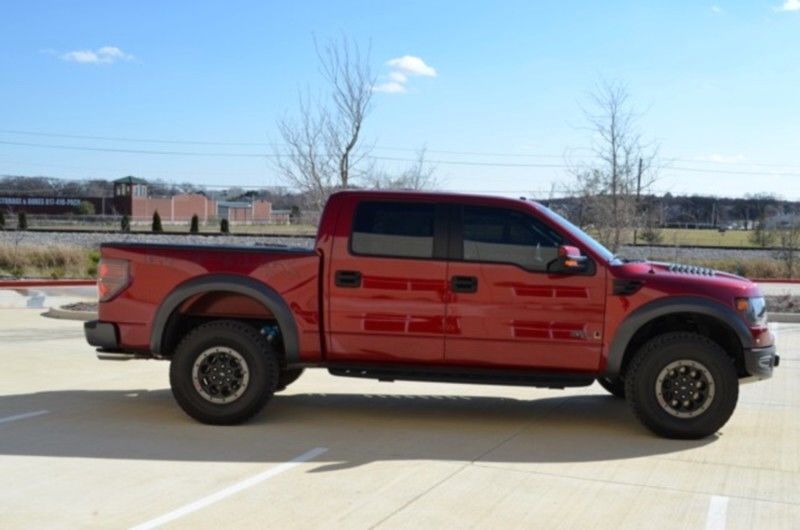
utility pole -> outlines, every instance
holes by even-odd
[[[637,182],[636,192],[635,211],[638,216],[641,188],[641,181],[643,169],[643,160],[640,156],[638,163]],[[633,240],[634,246],[637,244],[638,228],[637,229],[638,223],[634,222],[634,235]]]

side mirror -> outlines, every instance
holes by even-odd
[[[568,245],[561,245],[558,250],[559,256],[559,260],[562,270],[566,272],[580,272],[585,270],[588,262],[588,258],[580,253],[580,250],[576,247]]]

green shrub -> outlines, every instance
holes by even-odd
[[[75,213],[79,215],[84,215],[86,216],[95,215],[96,211],[95,207],[93,203],[88,201],[81,201],[79,205],[75,207]]]
[[[190,233],[195,234],[199,232],[199,219],[197,215],[196,214],[192,216],[190,224]]]
[[[127,214],[126,214],[122,216],[120,223],[120,227],[121,231],[126,233],[131,231],[130,230],[130,220]]]
[[[152,218],[152,232],[157,233],[163,232],[163,229],[160,215],[159,215],[158,211],[155,211]]]
[[[91,250],[88,254],[88,265],[86,269],[86,272],[89,277],[96,277],[97,275],[98,267],[101,255],[99,250]]]
[[[21,265],[17,264],[15,264],[10,270],[12,276],[16,279],[17,279],[21,278],[25,276],[25,267]]]
[[[3,211],[1,209],[0,212],[0,230],[4,230],[5,228],[5,215]]]
[[[20,211],[19,213],[18,211],[18,222],[17,229],[20,230],[27,230],[28,228],[27,214],[23,211]]]
[[[226,234],[230,233],[229,221],[226,219],[222,219],[220,223],[220,229],[221,233],[225,233]]]

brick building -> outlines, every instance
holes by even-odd
[[[238,201],[217,201],[202,194],[186,194],[169,197],[149,197],[147,183],[144,179],[128,176],[114,181],[114,205],[117,213],[129,215],[132,220],[143,221],[151,219],[154,212],[157,210],[163,222],[180,222],[189,221],[193,215],[197,215],[201,222],[225,218],[232,222],[241,223],[250,223],[281,222],[284,216],[274,216],[270,202],[262,200]]]

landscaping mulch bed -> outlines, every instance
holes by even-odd
[[[767,311],[773,313],[800,313],[800,297],[791,295],[780,295],[778,296],[766,296]]]
[[[98,302],[78,302],[76,303],[68,304],[61,306],[61,309],[72,311],[93,312],[97,312],[98,308]]]

